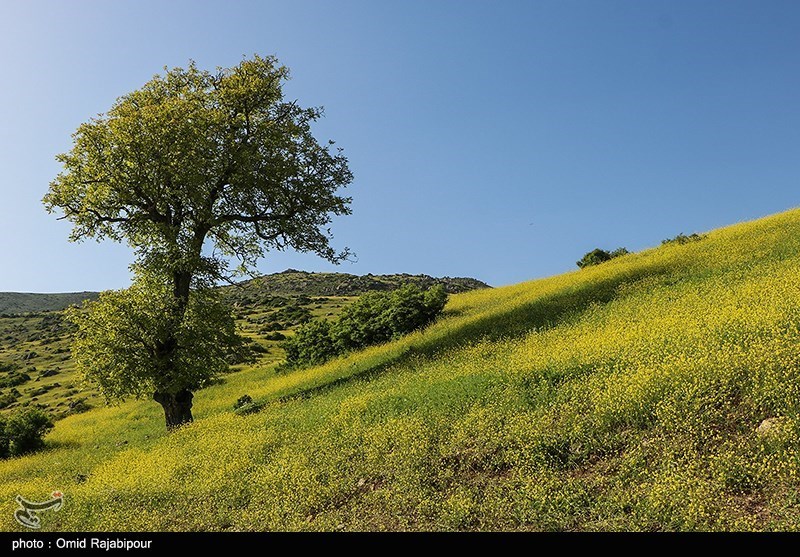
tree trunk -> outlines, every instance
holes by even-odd
[[[170,430],[193,421],[192,411],[191,413],[193,394],[189,391],[184,389],[176,393],[155,392],[152,398],[162,406],[164,410],[167,430]]]
[[[188,307],[192,280],[192,272],[179,269],[175,269],[172,274],[173,295],[177,303],[172,316],[173,332],[162,342],[157,346],[158,358],[164,362],[164,373],[167,377],[175,372],[173,360],[178,347],[178,343],[175,335],[181,325]],[[194,421],[191,413],[193,394],[186,387],[175,393],[156,391],[152,398],[163,407],[164,411],[167,431]],[[195,251],[199,257],[203,237],[200,237]]]
[[[184,318],[190,296],[191,273],[177,270],[173,274],[173,295],[177,303],[172,316],[172,331],[168,338],[157,346],[158,357],[164,362],[164,375],[169,376],[176,372],[173,361],[178,345],[175,334]],[[193,417],[191,412],[193,395],[188,389],[184,388],[175,393],[156,391],[152,398],[163,407],[167,430],[171,430],[193,421]]]

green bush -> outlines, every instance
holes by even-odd
[[[612,259],[611,254],[604,250],[598,248],[587,253],[578,261],[576,263],[579,268],[583,268],[600,264],[601,263]]]
[[[0,395],[0,409],[2,409],[12,405],[17,401],[17,397],[12,393],[6,393]]]
[[[292,326],[298,324],[302,324],[311,320],[312,314],[308,308],[292,303],[277,310],[270,316],[270,320],[283,323],[284,327]]]
[[[0,388],[7,387],[13,387],[21,385],[31,379],[30,375],[26,373],[16,372],[11,372],[0,380]],[[30,368],[34,370],[36,368]]]
[[[8,435],[6,432],[6,419],[4,415],[0,415],[0,459],[7,458],[10,454],[10,440]]]
[[[604,262],[630,253],[626,248],[621,247],[609,252],[602,249],[595,249],[585,254],[580,260],[576,262],[577,266],[582,269],[591,266],[597,265]]]
[[[86,399],[82,398],[70,402],[68,408],[68,414],[77,414],[85,412],[91,409],[93,406],[86,402]]]
[[[284,342],[283,347],[286,352],[286,362],[291,367],[296,367],[302,365],[318,365],[323,363],[339,353],[331,334],[331,326],[329,322],[324,320],[315,320],[306,323],[297,329],[295,335]]]
[[[362,296],[343,311],[339,319],[334,324],[320,320],[307,323],[298,329],[295,335],[284,343],[287,365],[291,368],[301,366],[318,365],[341,353],[389,341],[428,325],[441,313],[449,297],[442,286],[438,285],[426,291],[413,284],[408,284],[392,292],[370,292]]]
[[[442,286],[438,285],[426,291],[422,291],[419,287],[409,284],[391,293],[390,305],[387,317],[391,328],[393,339],[424,327],[433,321],[442,312],[447,300],[447,295]]]
[[[236,410],[244,406],[253,402],[253,400],[251,396],[247,394],[245,394],[236,401],[234,405],[234,410]]]
[[[370,345],[386,342],[424,327],[430,323],[441,313],[447,300],[447,295],[442,286],[438,285],[426,291],[413,284],[407,284],[400,288],[389,293],[373,292],[363,296],[343,311],[340,318],[332,327],[333,338],[342,351],[364,348]]]
[[[704,236],[694,233],[687,236],[681,233],[675,237],[666,239],[662,241],[662,245],[675,244],[683,245],[691,242],[698,241],[704,238]]]
[[[367,346],[384,342],[392,338],[392,328],[388,317],[391,310],[391,299],[389,293],[381,292],[370,292],[361,296],[352,305],[345,308],[332,328],[333,341],[341,351],[355,350]]]
[[[28,408],[13,414],[8,418],[4,428],[5,434],[10,442],[10,454],[16,456],[39,450],[44,444],[43,438],[54,426],[52,420],[46,413],[37,408]]]

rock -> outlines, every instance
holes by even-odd
[[[774,435],[780,431],[781,427],[784,423],[786,419],[779,417],[771,417],[763,420],[757,428],[756,431],[757,435],[764,437]]]

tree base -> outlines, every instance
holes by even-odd
[[[193,394],[189,391],[184,389],[176,393],[171,393],[155,392],[152,398],[163,407],[164,411],[167,429],[171,430],[193,421],[192,411],[191,413]]]

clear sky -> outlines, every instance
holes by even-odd
[[[596,247],[637,250],[659,244],[665,237],[705,230],[800,206],[800,1],[522,0],[212,1],[0,0],[0,291],[68,291],[126,287],[130,250],[108,242],[68,243],[68,224],[45,212],[40,201],[59,168],[53,156],[70,148],[70,135],[81,122],[108,109],[117,97],[137,88],[165,66],[181,66],[192,58],[203,68],[235,66],[246,54],[273,54],[293,71],[285,93],[305,105],[324,105],[327,117],[316,126],[318,140],[334,139],[344,149],[356,178],[350,188],[354,214],[334,222],[335,246],[354,249],[359,262],[335,267],[314,257],[289,253],[270,255],[259,267],[264,273],[293,268],[363,274],[404,272],[476,277],[497,286],[571,270],[582,254]]]

